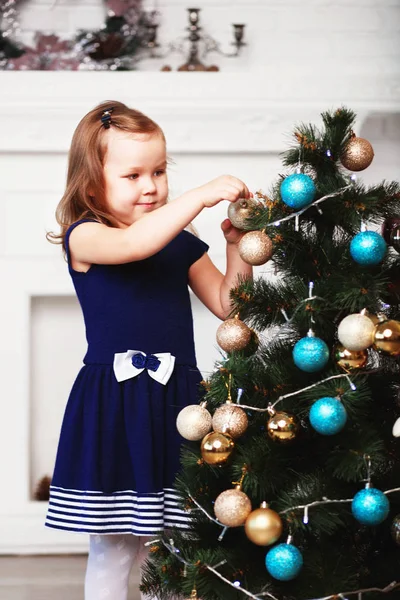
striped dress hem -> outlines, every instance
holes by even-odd
[[[148,536],[158,534],[161,530],[176,528],[185,530],[190,529],[190,516],[178,506],[181,499],[175,490],[166,487],[162,492],[147,494],[140,494],[132,490],[117,491],[109,495],[98,491],[86,491],[50,486],[50,499],[45,526],[68,531],[93,534],[119,534],[124,533],[142,536]]]

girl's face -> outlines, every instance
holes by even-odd
[[[107,207],[122,228],[127,227],[144,215],[166,204],[168,193],[168,183],[166,171],[166,149],[164,139],[158,134],[132,134],[111,128],[108,133],[108,143],[104,163],[105,190]]]

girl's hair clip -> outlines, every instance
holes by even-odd
[[[111,124],[111,115],[114,109],[114,107],[110,107],[102,112],[101,119],[102,125],[103,125],[105,129],[109,129]]]

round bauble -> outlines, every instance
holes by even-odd
[[[342,403],[338,398],[328,397],[323,397],[315,402],[310,409],[309,417],[311,425],[317,432],[323,435],[335,435],[343,429],[347,420],[347,413]]]
[[[364,350],[372,345],[375,328],[374,324],[367,316],[357,313],[346,316],[340,323],[338,329],[338,337],[341,344],[351,351],[357,351]]]
[[[343,166],[348,170],[357,172],[366,169],[371,163],[374,157],[374,152],[372,146],[368,140],[360,137],[353,136],[348,143],[340,159]]]
[[[245,522],[252,509],[250,500],[246,494],[237,488],[224,491],[216,498],[214,505],[214,511],[217,518],[223,525],[230,527],[237,527],[243,525]]]
[[[215,412],[212,418],[212,426],[215,432],[227,432],[231,437],[235,439],[241,436],[246,430],[248,426],[248,418],[244,410],[237,405],[232,403],[226,403],[218,408]]]
[[[349,373],[357,369],[364,367],[367,362],[368,358],[368,354],[366,350],[355,351],[349,350],[341,344],[337,344],[334,349],[334,359],[336,363],[344,372]]]
[[[400,253],[400,225],[399,225],[392,229],[390,240],[390,244],[396,251],[396,252]]]
[[[238,252],[243,261],[251,265],[256,266],[263,265],[272,257],[273,249],[272,241],[264,231],[251,231],[242,236],[238,246]]]
[[[312,179],[308,175],[301,173],[297,173],[287,176],[282,182],[280,188],[280,192],[282,200],[286,205],[296,210],[299,210],[312,203],[315,197],[316,191],[315,185]]]
[[[183,438],[192,441],[197,441],[203,438],[212,428],[212,418],[207,409],[200,405],[189,405],[179,412],[176,423],[178,431]]]
[[[295,439],[299,430],[299,424],[293,415],[281,411],[276,413],[268,420],[267,427],[268,435],[272,440],[282,442],[289,442]]]
[[[288,581],[293,579],[298,575],[302,568],[303,564],[303,558],[301,552],[294,546],[292,544],[282,543],[269,550],[265,560],[267,569],[271,576],[280,581]]]
[[[399,513],[394,519],[391,526],[391,534],[392,538],[397,545],[400,546],[400,515]]]
[[[228,217],[234,227],[241,230],[244,230],[249,228],[246,223],[247,220],[251,215],[255,207],[259,204],[254,200],[250,199],[240,198],[235,202],[231,202],[228,207]]]
[[[245,524],[245,532],[250,541],[257,545],[266,546],[273,544],[278,540],[282,533],[283,526],[282,521],[278,513],[268,508],[267,502],[263,502],[261,507],[251,512],[247,518]]]
[[[231,436],[227,433],[211,432],[204,437],[201,444],[201,454],[204,461],[210,465],[220,465],[226,463],[233,451],[235,445]]]
[[[320,338],[311,336],[307,336],[299,340],[295,345],[293,349],[293,359],[296,366],[303,371],[310,373],[318,372],[325,367],[329,360],[329,350],[327,344]]]
[[[249,344],[252,335],[251,330],[248,326],[237,318],[226,319],[218,328],[216,336],[217,338],[217,342],[222,349],[227,352],[230,352],[242,350]]]
[[[353,515],[360,523],[364,525],[374,526],[383,522],[388,516],[390,508],[389,502],[385,494],[381,491],[375,488],[366,488],[361,490],[354,496],[351,507]]]
[[[354,261],[363,266],[374,266],[380,264],[384,259],[387,252],[387,246],[383,237],[379,234],[373,231],[365,231],[357,234],[352,240],[350,244],[350,253]]]
[[[400,437],[400,416],[395,422],[392,429],[392,435],[397,438]]]
[[[400,216],[387,217],[383,222],[381,229],[381,233],[383,237],[388,245],[393,245],[394,238],[398,238],[400,231]],[[397,251],[400,250],[394,246]],[[397,240],[400,242],[400,239]]]
[[[374,346],[380,351],[391,356],[400,356],[400,322],[395,320],[387,320],[382,322],[381,322],[376,325],[374,335]]]

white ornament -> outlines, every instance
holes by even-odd
[[[207,409],[200,405],[189,405],[180,411],[177,418],[176,425],[181,436],[190,441],[197,441],[203,438],[212,429],[212,418]]]
[[[338,332],[338,338],[345,348],[352,351],[358,351],[363,350],[372,345],[375,326],[371,319],[364,315],[358,313],[349,315],[343,319],[339,325]]]
[[[392,431],[393,436],[396,437],[400,437],[400,417],[399,417],[394,424]]]

